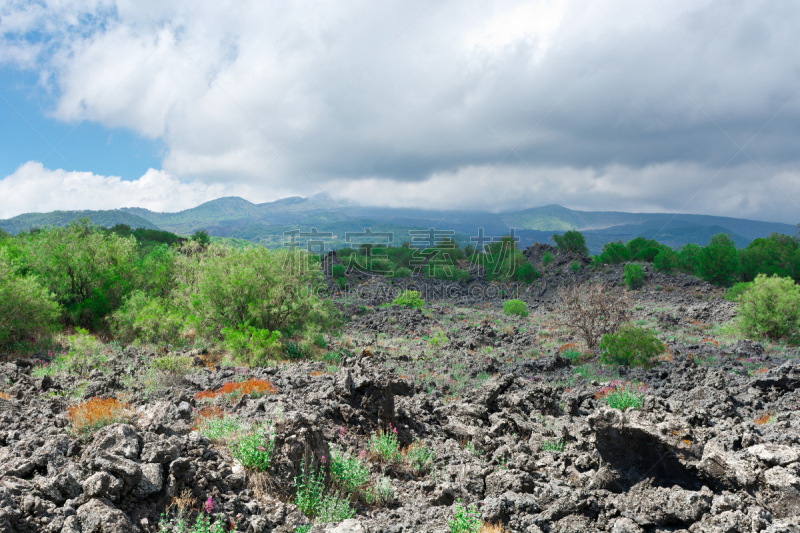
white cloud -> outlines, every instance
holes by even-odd
[[[477,2],[420,0],[388,2],[242,2],[67,0],[0,4],[0,62],[38,71],[55,98],[54,117],[74,124],[83,119],[161,139],[166,147],[159,179],[178,188],[190,182],[197,195],[164,195],[163,209],[175,210],[214,191],[236,191],[255,178],[247,199],[265,202],[281,192],[307,194],[333,189],[407,205],[448,206],[481,171],[501,161],[496,184],[483,183],[475,193],[494,210],[553,202],[594,209],[677,210],[687,201],[696,182],[711,176],[745,143],[748,154],[791,190],[796,172],[800,98],[789,102],[800,81],[800,55],[795,53],[800,4],[742,0],[733,6],[720,0],[585,0]],[[691,201],[689,210],[768,218],[792,216],[784,204],[793,193],[772,198],[742,176],[762,181],[763,173],[741,156],[703,194],[714,202]],[[96,201],[70,189],[68,196],[83,206]],[[128,186],[97,176],[111,192]],[[44,200],[27,205],[41,212],[50,204]],[[40,32],[46,39],[34,40],[31,32]]]

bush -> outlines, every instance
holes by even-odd
[[[390,424],[388,430],[381,430],[372,434],[369,440],[368,446],[371,453],[382,462],[391,463],[399,461],[401,456],[397,434],[397,429]]]
[[[295,479],[296,488],[295,497],[295,503],[301,512],[307,517],[312,519],[318,516],[322,509],[323,499],[323,495],[325,490],[324,481],[324,473],[321,471],[313,472],[308,464],[305,464],[302,472]]]
[[[571,267],[570,267],[573,273],[577,274],[580,270],[581,266],[579,262],[578,261],[574,261],[571,265]]]
[[[175,376],[184,376],[190,372],[193,369],[194,363],[192,358],[188,356],[178,355],[166,355],[153,360],[152,365],[153,368],[161,372]]]
[[[579,231],[571,230],[561,235],[555,234],[551,237],[560,250],[583,254],[588,255],[589,252],[585,242],[585,238]]]
[[[637,264],[630,263],[625,265],[624,270],[624,275],[625,283],[629,290],[639,289],[644,283],[645,274],[643,268]]]
[[[740,295],[739,300],[738,315],[739,313],[738,325],[745,336],[758,339],[766,337],[772,339],[786,338],[793,342],[800,342],[800,286],[796,285],[790,278],[782,278],[777,276],[769,277],[760,273],[753,282],[751,287]]]
[[[416,475],[420,475],[431,468],[435,457],[435,452],[427,447],[425,441],[416,440],[408,447],[405,453],[405,457],[406,461],[412,470]]]
[[[608,364],[615,364],[631,366],[644,366],[649,364],[652,358],[663,352],[665,348],[664,344],[648,330],[634,325],[628,325],[620,328],[618,333],[605,334],[598,347],[602,351],[601,362]]]
[[[328,329],[336,325],[336,312],[331,302],[318,297],[313,289],[322,280],[319,265],[307,253],[287,250],[268,250],[260,246],[236,251],[212,244],[203,254],[199,253],[182,260],[180,275],[182,279],[184,303],[194,314],[198,328],[210,336],[218,336],[223,328],[231,328],[246,324],[259,330],[280,331],[285,334],[301,332],[310,327]]]
[[[611,242],[604,244],[601,254],[595,257],[595,262],[599,264],[616,264],[628,261],[631,259],[629,248],[620,241],[616,242]]]
[[[631,384],[625,384],[618,380],[600,390],[594,397],[604,400],[609,407],[623,411],[631,407],[638,409],[644,404],[644,396],[643,388],[637,391]]]
[[[65,365],[68,371],[82,376],[101,366],[106,362],[106,358],[102,353],[103,346],[101,342],[85,330],[80,328],[76,328],[76,334],[68,337],[69,351],[65,359]]]
[[[187,319],[183,312],[172,306],[169,300],[157,296],[151,297],[142,291],[135,291],[111,317],[111,329],[118,340],[124,343],[137,345],[146,344],[154,344],[159,346],[184,344],[181,334],[187,329]]]
[[[90,227],[87,219],[79,223],[71,224],[67,227],[44,230],[25,238],[22,255],[26,268],[38,276],[40,282],[53,293],[66,312],[65,318],[69,322],[89,327],[99,327],[101,319],[118,308],[133,284],[137,244],[134,237],[122,237],[114,233],[105,233],[94,227]]]
[[[340,289],[344,290],[346,288],[347,284],[347,278],[345,277],[339,277],[337,280],[337,285],[338,285]]]
[[[424,300],[421,299],[419,292],[410,290],[406,290],[393,300],[393,305],[399,305],[407,307],[416,308],[422,308],[424,305]]]
[[[740,282],[736,283],[728,289],[726,291],[724,298],[729,301],[733,302],[737,300],[739,296],[749,289],[752,285],[752,282]]]
[[[336,279],[343,277],[346,275],[346,268],[344,265],[338,264],[337,265],[333,265],[331,268],[331,276]]]
[[[237,361],[248,366],[261,366],[278,357],[281,352],[281,333],[277,331],[271,331],[240,324],[236,329],[230,328],[223,328],[222,333],[226,346]]]
[[[702,279],[719,286],[730,286],[740,269],[739,257],[734,244],[728,235],[718,234],[711,238],[708,245],[701,250],[697,262],[697,272]]]
[[[67,416],[71,424],[71,430],[73,434],[82,437],[88,436],[103,427],[116,423],[128,423],[133,415],[130,406],[114,398],[103,399],[99,398],[93,398],[68,408]]]
[[[480,518],[480,513],[473,503],[466,509],[461,503],[460,498],[455,505],[454,517],[448,523],[449,533],[479,533],[482,527],[482,522]]]
[[[252,432],[237,438],[234,443],[231,450],[233,457],[239,461],[243,467],[249,470],[257,472],[265,472],[270,469],[275,440],[273,435],[263,426],[256,425]]]
[[[405,267],[399,267],[394,270],[393,277],[396,278],[407,278],[411,277],[412,273],[412,269]]]
[[[505,301],[503,305],[503,310],[505,314],[523,317],[527,317],[529,313],[528,312],[526,303],[520,300],[516,299]]]
[[[513,280],[525,283],[530,283],[538,279],[541,275],[529,262],[525,261],[523,264],[516,268],[517,269],[514,271]]]
[[[595,348],[603,335],[616,332],[620,326],[628,317],[631,307],[629,298],[622,292],[611,289],[601,284],[585,284],[561,288],[558,293],[561,303],[558,310],[559,316],[556,323],[578,333],[583,339],[590,350]]]
[[[46,335],[56,329],[56,322],[61,310],[50,292],[41,286],[34,276],[22,277],[16,276],[8,259],[2,254],[0,258],[0,345],[9,344]]]
[[[663,248],[657,253],[653,259],[653,266],[656,271],[669,273],[678,267],[678,254],[672,250],[667,248]]]
[[[354,492],[366,484],[369,479],[370,474],[370,470],[365,458],[365,452],[357,456],[352,454],[346,450],[341,450],[332,445],[330,449],[331,451],[330,473],[332,482],[348,492]]]
[[[542,257],[542,262],[543,266],[547,266],[552,262],[553,258],[552,254],[549,252],[545,252]]]

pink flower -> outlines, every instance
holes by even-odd
[[[259,446],[257,449],[262,452],[266,451],[264,450],[266,449],[262,446]]]
[[[366,451],[362,449],[359,455],[360,459],[363,460],[366,458]]]
[[[204,510],[208,513],[210,514],[213,510],[213,500],[211,496],[210,495],[204,505]]]
[[[326,456],[322,456],[321,459],[321,463],[324,464],[326,463]]]

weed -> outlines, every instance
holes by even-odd
[[[604,335],[598,347],[602,350],[601,362],[609,364],[619,364],[631,366],[645,366],[649,364],[651,359],[663,352],[665,348],[664,344],[649,330],[631,325],[621,327],[618,333],[611,333]]]
[[[313,524],[304,524],[306,525],[302,525],[296,526],[293,533],[308,533],[313,526]],[[345,278],[341,278],[339,279],[343,279]]]
[[[315,472],[310,472],[310,466],[306,463],[300,475],[295,478],[296,489],[295,496],[295,503],[302,513],[309,518],[313,519],[317,517],[322,509],[324,489],[325,489],[323,481],[325,474],[321,471]]]
[[[405,457],[406,461],[416,475],[419,475],[428,470],[432,466],[435,456],[435,452],[426,446],[425,441],[416,440],[405,451]]]
[[[166,355],[153,360],[152,365],[153,368],[161,372],[175,376],[184,376],[192,370],[194,363],[192,358],[188,356],[174,355]]]
[[[638,409],[643,405],[645,396],[644,391],[644,386],[639,387],[638,390],[631,384],[622,382],[618,380],[613,382],[596,393],[595,398],[605,400],[609,407],[623,411],[631,407]]]
[[[256,425],[251,433],[247,434],[236,439],[232,447],[231,451],[233,455],[243,466],[249,470],[257,472],[265,472],[270,468],[274,446],[274,433],[263,426]]]
[[[395,500],[395,493],[390,480],[388,477],[382,476],[378,481],[373,489],[364,494],[368,503],[373,504],[386,505]]]
[[[338,522],[351,518],[355,515],[355,511],[350,505],[349,500],[338,495],[327,495],[322,498],[317,518],[317,521],[321,523]]]
[[[392,304],[415,308],[422,308],[424,305],[424,300],[422,300],[419,292],[417,291],[406,290],[393,300]]]
[[[504,302],[503,309],[504,313],[510,315],[514,316],[527,317],[529,313],[528,312],[526,303],[520,300],[516,299],[512,299]]]
[[[562,439],[552,438],[541,442],[540,445],[540,450],[545,451],[550,451],[561,452],[565,450],[566,442]]]
[[[366,461],[366,451],[362,451],[358,456],[352,454],[346,450],[341,450],[333,444],[330,449],[331,453],[330,471],[332,482],[348,492],[355,492],[367,482],[369,478],[369,467]]]
[[[308,353],[305,347],[299,342],[289,341],[284,345],[284,351],[288,358],[292,360],[301,360],[307,357]]]
[[[116,423],[126,423],[130,421],[133,415],[130,406],[114,398],[105,399],[93,398],[68,408],[68,416],[73,434],[80,436],[88,436],[103,427]]]
[[[428,341],[431,346],[437,348],[442,345],[447,343],[448,339],[446,335],[441,330],[437,330],[430,338]]]
[[[225,441],[226,439],[239,433],[242,428],[241,423],[237,417],[219,410],[219,408],[210,408],[215,410],[209,413],[205,409],[200,411],[195,418],[195,428],[202,434],[211,440],[217,442]]]
[[[454,517],[448,523],[449,533],[479,533],[482,527],[482,523],[480,519],[480,514],[473,503],[467,508],[463,507],[460,498],[455,505]]]
[[[389,424],[388,430],[382,430],[372,434],[369,440],[369,446],[370,452],[382,462],[393,463],[400,460],[401,456],[397,434],[397,428]]]

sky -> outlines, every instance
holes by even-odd
[[[0,0],[0,219],[26,212],[143,207],[157,211],[179,211],[222,196],[240,196],[254,203],[325,193],[340,203],[461,210],[512,211],[555,203],[580,210],[699,213],[793,223],[800,222],[800,6],[796,0],[570,0],[485,2],[432,0],[326,2],[101,0]]]

